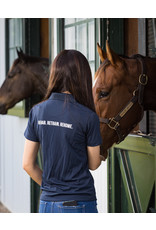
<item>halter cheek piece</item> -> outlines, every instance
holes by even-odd
[[[148,77],[146,74],[144,62],[144,60],[141,55],[136,55],[137,59],[140,61],[142,70],[142,74],[139,76],[139,80],[138,87],[134,90],[132,99],[128,102],[128,103],[115,117],[111,118],[104,118],[100,117],[99,119],[101,123],[107,124],[109,128],[116,131],[118,137],[118,141],[117,144],[124,140],[127,135],[136,125],[135,123],[133,126],[134,127],[128,128],[126,133],[121,133],[120,122],[121,119],[123,118],[136,102],[138,102],[142,109],[142,113],[143,111],[143,97],[145,85],[146,85],[148,81]]]

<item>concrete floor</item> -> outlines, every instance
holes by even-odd
[[[0,201],[0,213],[10,213],[10,212]]]

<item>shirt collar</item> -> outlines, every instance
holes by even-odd
[[[49,98],[49,99],[54,100],[63,100],[61,101],[69,100],[71,102],[76,102],[73,96],[71,95],[73,94],[61,93],[52,93]]]

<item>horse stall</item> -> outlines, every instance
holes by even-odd
[[[123,141],[119,144],[115,145],[109,150],[108,163],[108,212],[115,213],[156,213],[156,136],[156,116],[154,112],[150,111],[144,111],[144,117],[130,135]],[[155,58],[156,44],[156,23],[155,19],[126,19],[125,22],[125,45],[124,43],[125,54],[129,56],[135,53],[139,53],[143,55]],[[154,102],[150,109],[155,110]],[[153,91],[153,98],[155,94]],[[138,129],[142,131],[137,132]],[[116,123],[112,123],[113,126]]]

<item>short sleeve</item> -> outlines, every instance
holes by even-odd
[[[25,129],[24,135],[26,139],[36,142],[39,142],[39,140],[36,133],[37,125],[35,121],[35,117],[33,109],[32,109],[29,114],[29,118],[26,130]]]
[[[96,113],[92,113],[89,118],[88,120],[87,131],[87,146],[95,146],[100,145],[102,144],[102,140],[100,132],[100,124],[99,119]]]

